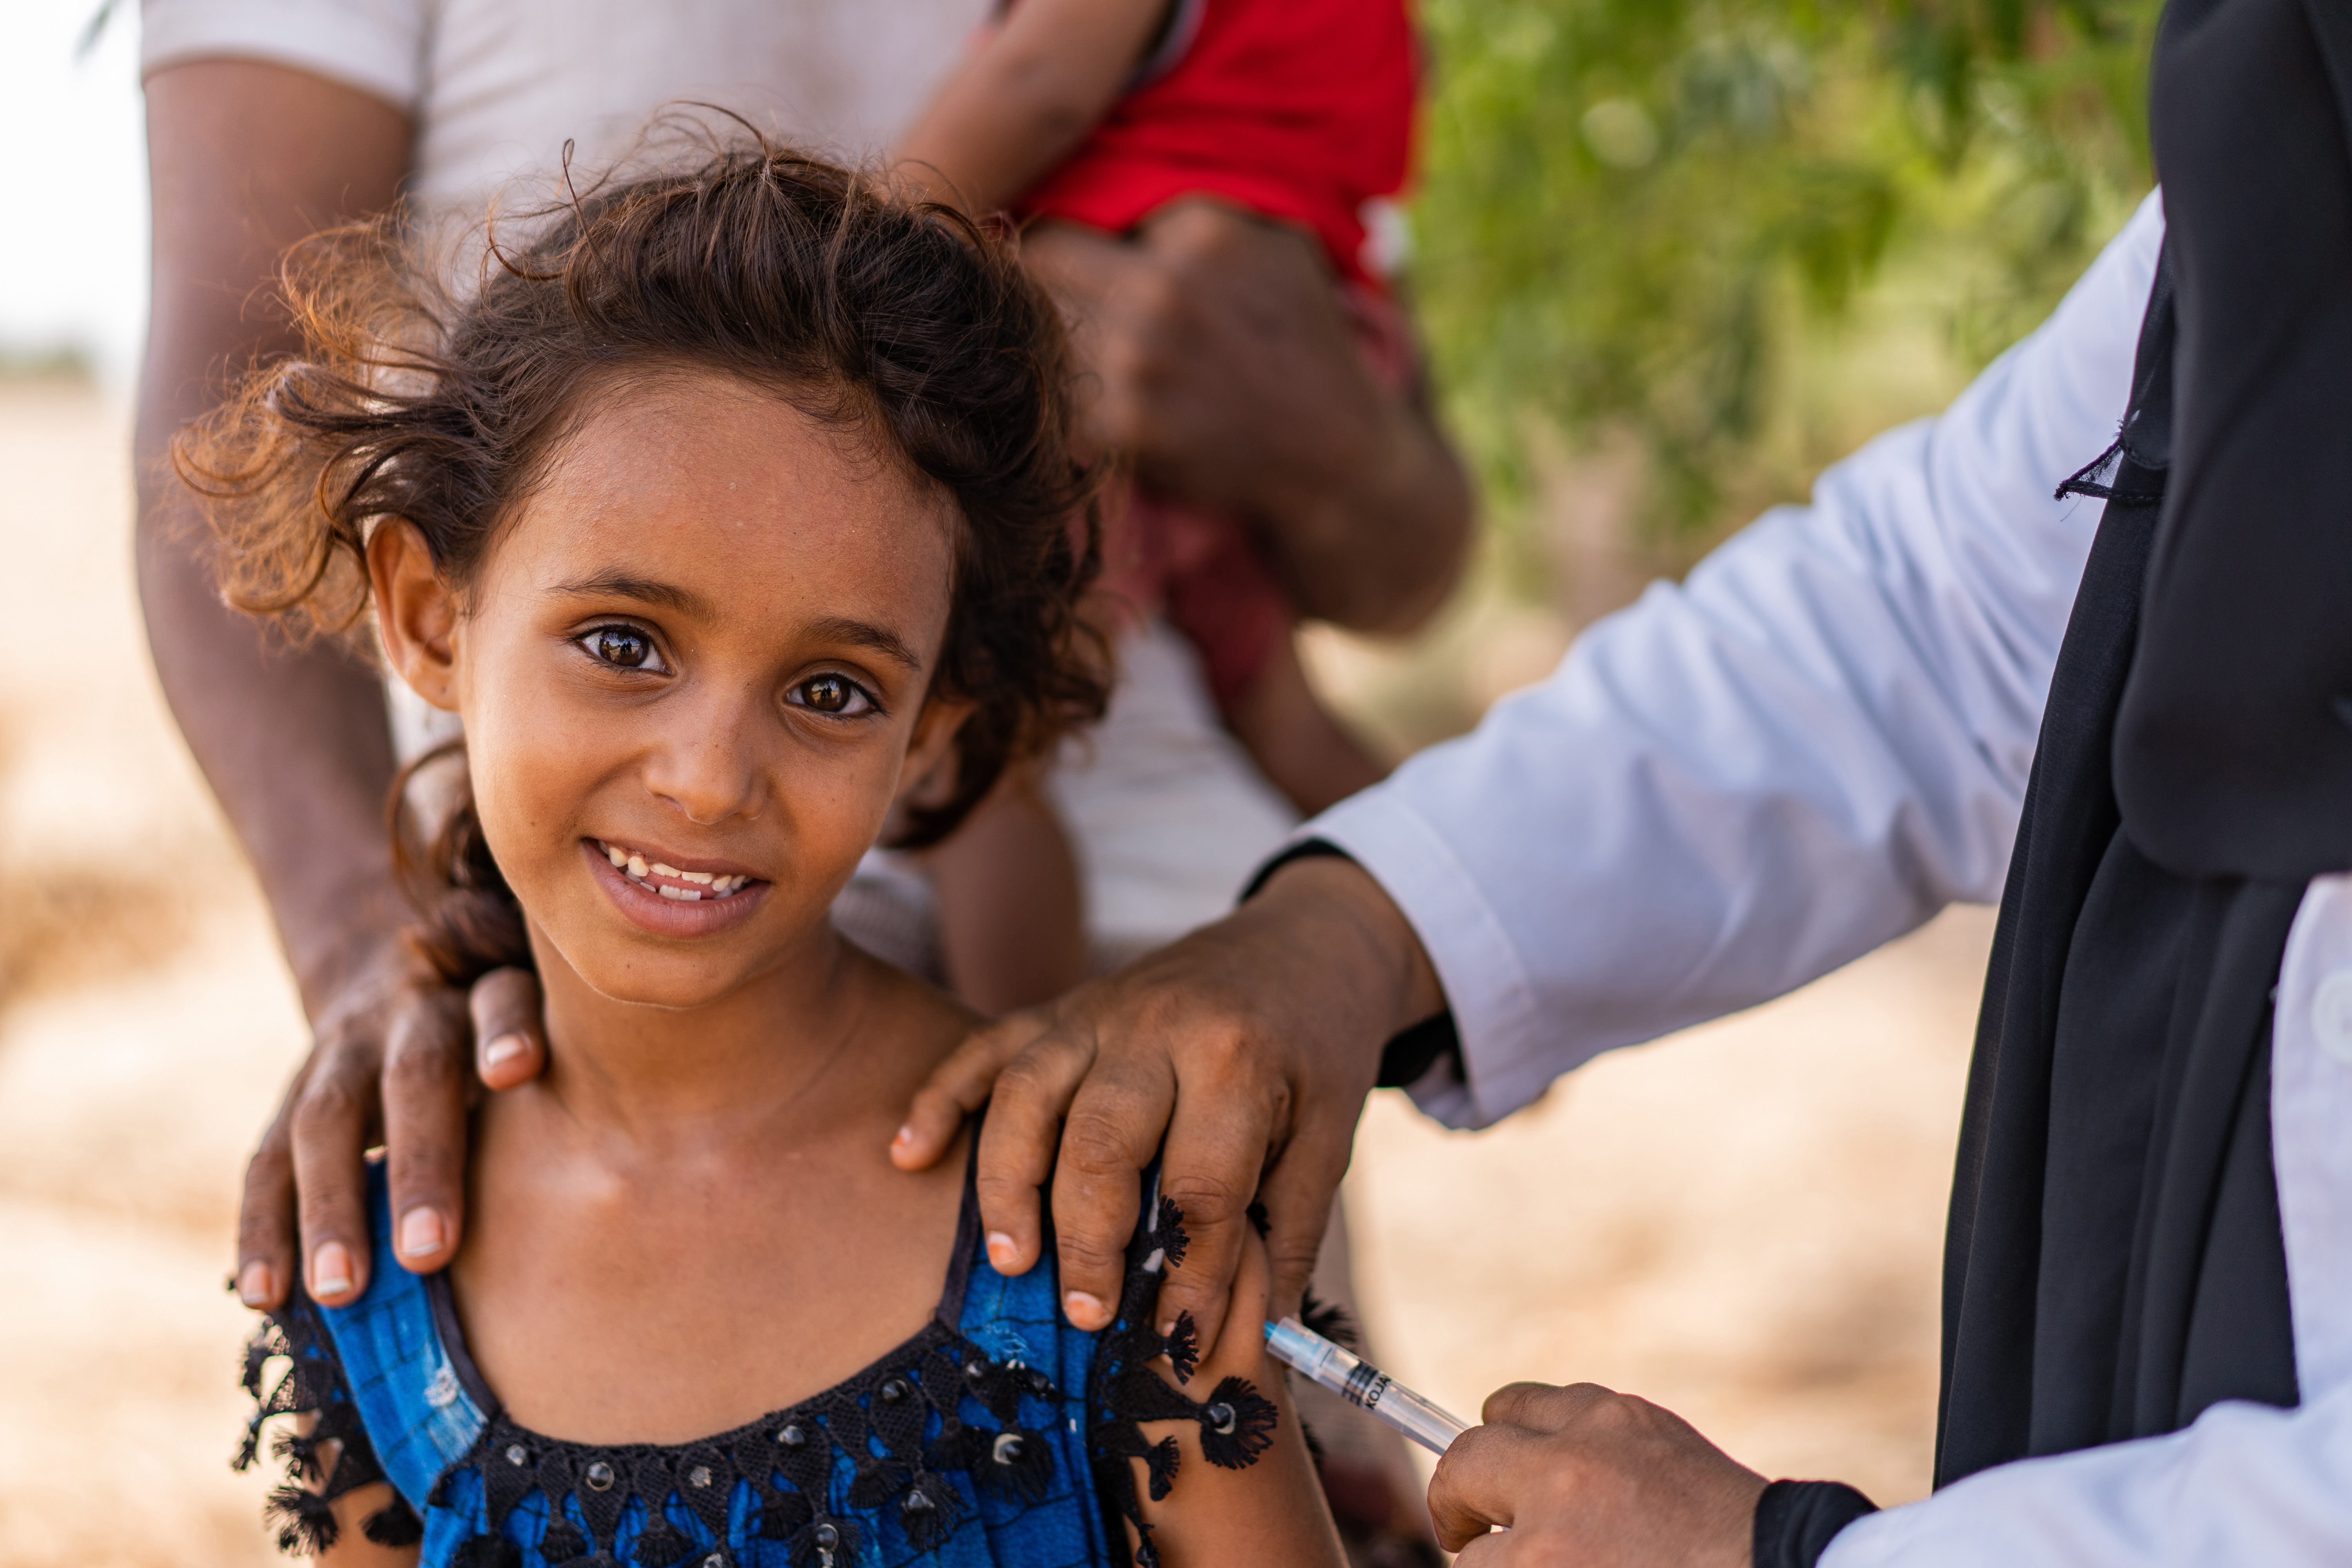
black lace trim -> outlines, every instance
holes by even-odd
[[[545,1500],[549,1523],[538,1548],[548,1563],[618,1568],[624,1526],[636,1530],[629,1560],[639,1568],[669,1568],[698,1552],[695,1568],[732,1568],[727,1540],[730,1502],[740,1481],[753,1492],[760,1537],[787,1543],[793,1568],[842,1568],[856,1559],[860,1522],[828,1512],[836,1453],[856,1468],[846,1500],[858,1510],[892,1510],[918,1551],[935,1551],[965,1521],[965,1504],[945,1477],[961,1472],[977,1490],[1035,1504],[1052,1489],[1055,1464],[1044,1429],[1059,1419],[1064,1395],[1045,1371],[992,1356],[937,1320],[866,1372],[809,1400],[720,1436],[687,1445],[592,1446],[543,1437],[495,1413],[468,1453],[440,1478],[427,1501],[446,1507],[454,1478],[470,1472],[479,1479],[488,1531],[460,1545],[456,1568],[520,1568],[522,1551],[501,1533],[508,1517],[536,1491]],[[1145,1459],[1151,1500],[1170,1495],[1181,1453],[1172,1436],[1148,1444],[1141,1423],[1187,1419],[1199,1425],[1203,1458],[1221,1468],[1247,1468],[1271,1443],[1278,1412],[1245,1378],[1226,1377],[1200,1403],[1167,1384],[1148,1363],[1165,1354],[1184,1382],[1197,1365],[1196,1330],[1188,1313],[1164,1337],[1150,1326],[1164,1268],[1181,1263],[1186,1244],[1179,1208],[1154,1189],[1144,1224],[1129,1245],[1118,1318],[1097,1343],[1087,1391],[1090,1459],[1099,1497],[1138,1531],[1137,1568],[1160,1568],[1129,1460]],[[281,1415],[315,1415],[308,1434],[282,1433],[273,1446],[289,1477],[268,1501],[282,1551],[318,1554],[339,1539],[332,1501],[384,1478],[316,1308],[299,1297],[285,1314],[267,1320],[247,1351],[244,1384],[257,1403],[235,1464],[241,1470],[257,1461],[266,1423]],[[420,1541],[423,1523],[399,1494],[362,1525],[368,1539],[394,1547]],[[722,1545],[705,1550],[667,1517],[673,1503],[693,1515]],[[971,1426],[959,1414],[969,1394],[998,1425]],[[332,1471],[321,1477],[319,1451],[330,1442],[342,1446]],[[282,1356],[288,1370],[264,1393],[267,1364]]]
[[[1247,1468],[1270,1444],[1279,1418],[1276,1406],[1243,1377],[1226,1377],[1200,1403],[1165,1383],[1148,1364],[1164,1353],[1181,1382],[1189,1382],[1198,1360],[1196,1328],[1189,1313],[1180,1313],[1171,1332],[1162,1336],[1152,1325],[1164,1268],[1181,1264],[1186,1245],[1181,1209],[1154,1185],[1146,1205],[1146,1221],[1129,1243],[1118,1318],[1097,1342],[1089,1381],[1090,1454],[1098,1489],[1108,1505],[1137,1531],[1136,1568],[1159,1568],[1160,1560],[1139,1500],[1132,1459],[1145,1460],[1150,1500],[1161,1501],[1170,1494],[1181,1453],[1173,1436],[1149,1444],[1139,1429],[1144,1422],[1188,1420],[1198,1423],[1203,1458],[1223,1468]]]
[[[535,1491],[546,1499],[549,1524],[539,1548],[550,1563],[617,1564],[624,1524],[637,1528],[630,1560],[641,1568],[665,1568],[696,1552],[698,1568],[726,1568],[735,1561],[724,1545],[704,1549],[667,1516],[673,1503],[689,1511],[722,1544],[727,1538],[730,1502],[740,1481],[754,1494],[759,1536],[787,1543],[793,1568],[832,1568],[856,1561],[859,1523],[827,1511],[835,1454],[846,1456],[857,1471],[846,1496],[856,1510],[891,1510],[919,1552],[939,1548],[965,1521],[965,1504],[945,1477],[961,1472],[981,1491],[1035,1503],[1050,1490],[1055,1468],[1044,1427],[1057,1420],[1063,1395],[1045,1372],[991,1357],[961,1335],[936,1321],[875,1366],[816,1397],[720,1436],[688,1445],[592,1446],[546,1438],[494,1415],[471,1450],[437,1482],[430,1501],[445,1507],[454,1477],[471,1472],[481,1484],[489,1531],[461,1547],[457,1568],[514,1568],[521,1553],[501,1532],[509,1515]],[[971,1426],[958,1413],[968,1394],[999,1424],[993,1428]]]
[[[268,1496],[265,1516],[276,1529],[278,1544],[285,1552],[316,1555],[333,1546],[341,1532],[331,1510],[334,1501],[357,1489],[386,1479],[346,1387],[341,1363],[310,1301],[298,1293],[282,1314],[268,1317],[246,1348],[242,1384],[257,1404],[232,1464],[240,1472],[251,1468],[258,1458],[266,1425],[277,1416],[316,1417],[307,1431],[280,1429],[270,1449],[285,1464],[287,1479]],[[373,1542],[394,1547],[414,1544],[423,1537],[422,1521],[395,1489],[391,1504],[364,1520],[362,1531]],[[288,1363],[283,1373],[264,1389],[269,1363],[281,1357]],[[341,1446],[330,1470],[320,1456],[329,1444]]]

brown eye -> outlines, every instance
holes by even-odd
[[[637,627],[621,623],[593,628],[574,637],[572,642],[601,665],[617,669],[648,673],[669,673],[668,669],[651,635]]]
[[[850,718],[880,711],[879,705],[865,688],[847,677],[835,673],[825,673],[808,677],[790,689],[786,700],[792,705],[828,716]]]
[[[631,669],[643,668],[654,653],[650,639],[642,633],[627,627],[614,626],[603,628],[592,635],[592,646],[596,658],[604,663]]]

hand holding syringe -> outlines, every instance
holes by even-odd
[[[1306,1328],[1296,1317],[1264,1326],[1269,1352],[1277,1360],[1305,1374],[1311,1381],[1354,1404],[1417,1443],[1442,1456],[1469,1425],[1391,1379],[1349,1351]]]

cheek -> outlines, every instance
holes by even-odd
[[[519,893],[545,873],[547,862],[563,857],[566,871],[574,848],[563,828],[573,820],[610,763],[600,749],[611,741],[611,727],[595,725],[540,661],[496,658],[496,648],[483,648],[484,658],[467,661],[462,710],[478,816],[489,846]]]

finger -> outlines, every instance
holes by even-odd
[[[903,1171],[929,1169],[952,1144],[966,1120],[989,1100],[1003,1068],[1045,1031],[1045,1020],[1037,1014],[1024,1012],[971,1034],[928,1077],[917,1091],[891,1146],[890,1158]]]
[[[536,975],[520,967],[503,967],[483,975],[471,988],[468,998],[473,1039],[478,1042],[476,1071],[483,1085],[494,1090],[505,1090],[535,1078],[545,1067],[546,1057],[541,992]]]
[[[1513,1426],[1544,1433],[1560,1432],[1595,1405],[1618,1395],[1601,1385],[1588,1383],[1561,1386],[1523,1381],[1507,1385],[1489,1394],[1482,1409],[1483,1423]]]
[[[401,1264],[415,1273],[429,1273],[448,1264],[457,1249],[463,1220],[469,1029],[467,1002],[454,990],[437,986],[402,996],[391,1027],[382,1083],[394,1244]],[[482,1009],[478,987],[472,1018],[478,1021]]]
[[[288,1113],[282,1108],[248,1163],[240,1205],[236,1291],[243,1305],[259,1310],[272,1310],[282,1305],[294,1277],[297,1241],[295,1216],[296,1195]],[[289,1091],[289,1100],[300,1092],[302,1079],[299,1075]]]
[[[1334,1138],[1328,1128],[1320,1127],[1295,1137],[1261,1180],[1258,1195],[1269,1220],[1267,1242],[1274,1270],[1272,1311],[1277,1318],[1298,1311],[1332,1219],[1332,1207],[1350,1154],[1351,1140],[1344,1132]]]
[[[1187,1242],[1182,1262],[1162,1289],[1160,1310],[1162,1331],[1181,1313],[1191,1314],[1203,1356],[1213,1351],[1224,1322],[1233,1280],[1251,1223],[1248,1213],[1265,1167],[1273,1117],[1278,1110],[1265,1093],[1234,1081],[1234,1075],[1213,1068],[1203,1075],[1188,1071],[1177,1096],[1162,1163],[1161,1192],[1181,1209]],[[1314,1243],[1307,1243],[1310,1267]]]
[[[1526,1484],[1531,1464],[1541,1458],[1528,1432],[1516,1426],[1486,1425],[1472,1428],[1454,1440],[1435,1466],[1428,1493],[1429,1510],[1443,1549],[1455,1552],[1494,1527],[1511,1527],[1519,1500],[1527,1496]]]
[[[1055,1031],[1037,1037],[1004,1066],[996,1079],[976,1157],[975,1183],[991,1266],[1007,1275],[1025,1273],[1042,1256],[1040,1193],[1055,1162],[1063,1113],[1092,1058],[1091,1049],[1066,1031]]]
[[[325,1058],[303,1084],[293,1107],[291,1133],[304,1270],[311,1298],[328,1306],[348,1303],[365,1289],[370,1265],[369,1231],[364,1205],[366,1131],[378,1092],[374,1052],[344,1046]]]
[[[1052,1198],[1065,1315],[1079,1330],[1097,1331],[1112,1322],[1123,1282],[1126,1247],[1135,1232],[1142,1203],[1141,1174],[1159,1149],[1175,1102],[1175,1084],[1164,1060],[1115,1063],[1098,1057],[1094,1070],[1078,1087],[1069,1105],[1054,1173]],[[1233,1262],[1227,1258],[1223,1271],[1229,1281]]]

